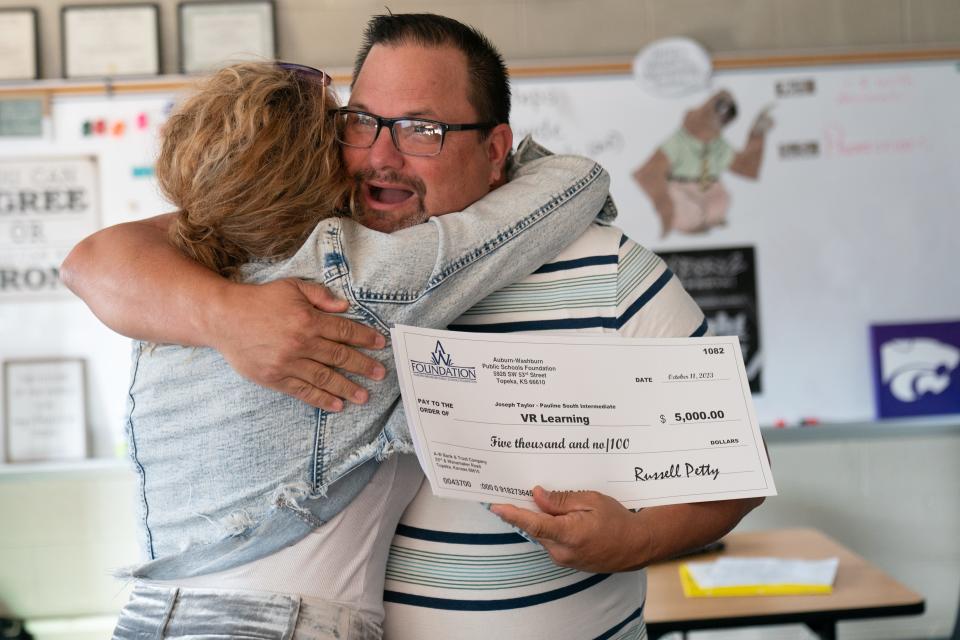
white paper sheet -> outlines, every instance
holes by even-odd
[[[723,587],[765,585],[832,585],[835,579],[839,560],[835,557],[819,560],[809,560],[768,557],[743,558],[729,557],[710,562],[687,562],[687,567],[698,586],[704,589]]]

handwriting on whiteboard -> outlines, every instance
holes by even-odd
[[[844,157],[878,155],[908,155],[926,148],[928,143],[924,136],[888,138],[880,139],[860,138],[850,137],[841,125],[830,125],[824,131],[824,148],[826,157]]]

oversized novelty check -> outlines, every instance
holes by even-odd
[[[531,489],[538,484],[550,490],[597,490],[631,507],[777,495],[759,431],[737,337],[633,339],[555,335],[510,335],[451,332],[399,326],[392,330],[393,346],[407,419],[419,460],[436,496],[532,506]]]

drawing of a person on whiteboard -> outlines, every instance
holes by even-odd
[[[646,162],[634,172],[633,177],[651,200],[661,222],[663,238],[672,230],[687,233],[701,233],[725,223],[731,198],[720,180],[721,174],[727,170],[750,179],[758,179],[766,134],[774,124],[767,107],[760,112],[751,127],[745,147],[739,153],[721,136],[722,130],[737,117],[737,105],[732,95],[724,90],[716,93],[700,106],[686,112],[681,127],[660,146]]]

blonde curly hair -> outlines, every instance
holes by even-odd
[[[162,193],[180,211],[170,230],[170,240],[188,256],[227,277],[236,277],[241,264],[252,260],[285,258],[295,253],[321,219],[335,215],[350,206],[352,183],[345,174],[329,111],[339,105],[335,93],[324,86],[320,75],[284,68],[274,63],[243,63],[225,67],[203,81],[196,92],[179,105],[164,126],[156,173]]]

